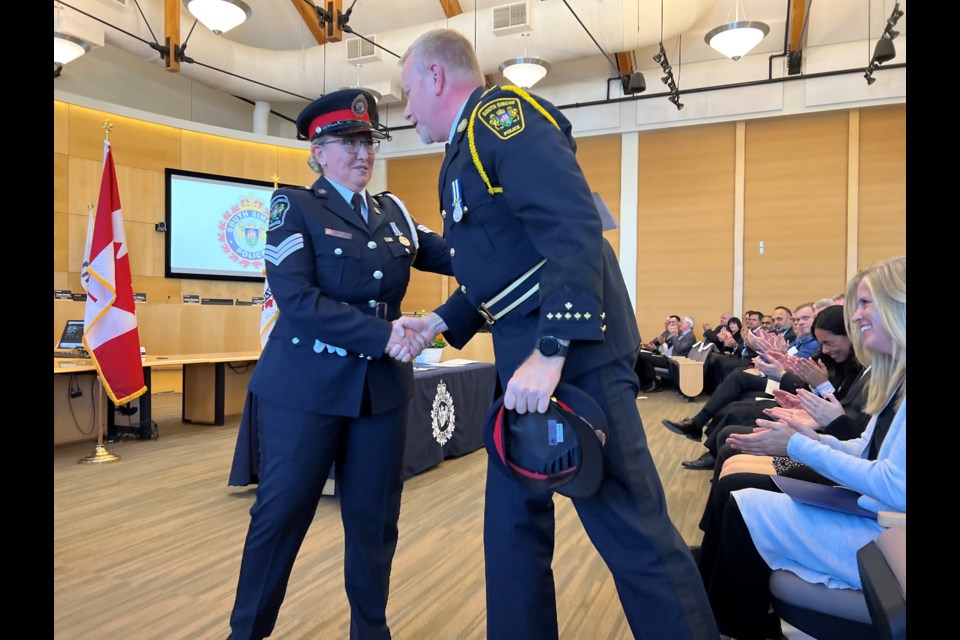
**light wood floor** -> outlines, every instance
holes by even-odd
[[[101,466],[76,463],[94,450],[94,443],[75,443],[54,449],[54,637],[61,640],[225,639],[254,489],[226,486],[239,417],[229,418],[224,427],[189,425],[180,422],[180,394],[154,395],[153,409],[161,437],[151,441],[131,440],[105,445],[122,460]],[[479,640],[485,637],[482,531],[482,510],[486,452],[482,450],[451,460],[405,482],[400,523],[400,538],[392,575],[388,619],[395,640]],[[342,531],[336,498],[323,498],[294,568],[273,638],[297,640],[339,640],[348,637],[348,611],[341,570]],[[560,631],[563,640],[631,638],[610,574],[585,535],[569,500],[557,497],[555,570]],[[706,397],[690,403],[669,389],[638,400],[649,443],[666,492],[671,517],[688,544],[699,544],[698,522],[709,484],[709,472],[683,470],[678,463],[701,455],[703,446],[671,433],[659,424],[663,417],[680,419],[698,411]]]

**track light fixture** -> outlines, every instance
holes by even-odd
[[[665,49],[662,42],[659,42],[659,52],[653,56],[653,60],[660,65],[665,75],[660,80],[670,89],[671,93],[669,100],[676,106],[679,111],[683,106],[679,101],[679,90],[673,75],[673,71],[668,59]]]
[[[901,34],[894,29],[898,21],[904,14],[897,1],[889,18],[887,19],[883,33],[876,43],[873,53],[868,66],[865,70],[864,76],[868,85],[872,85],[876,80],[873,76],[873,72],[882,64],[896,58],[896,51],[892,40]]]

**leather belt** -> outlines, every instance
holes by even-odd
[[[528,287],[522,286],[547,262],[546,258],[544,258],[491,299],[479,305],[478,311],[485,319],[488,325],[492,325],[511,311],[539,290],[539,281]]]

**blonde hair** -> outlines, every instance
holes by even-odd
[[[450,29],[434,29],[419,36],[401,57],[399,63],[402,68],[409,59],[419,72],[424,72],[431,61],[438,61],[442,63],[447,74],[465,82],[476,83],[478,87],[484,85],[484,78],[479,66],[473,44],[460,32]]]
[[[905,370],[906,366],[906,256],[901,256],[886,260],[856,274],[847,285],[844,307],[848,333],[858,358],[872,369],[865,412],[877,415],[892,399],[897,404],[906,392]],[[886,354],[869,351],[864,347],[859,329],[852,324],[851,319],[857,308],[857,290],[862,281],[869,288],[873,298],[873,305],[880,317],[884,329],[891,337],[893,344],[893,354]]]

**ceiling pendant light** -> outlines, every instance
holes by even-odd
[[[183,0],[184,5],[194,17],[216,35],[220,35],[241,24],[253,14],[250,7],[240,0]]]
[[[735,61],[748,53],[769,33],[769,26],[763,22],[741,19],[741,0],[734,0],[734,7],[735,13],[734,20],[710,30],[705,36],[705,42],[719,52]]]
[[[526,38],[530,35],[523,32],[524,44],[524,56],[505,60],[499,67],[499,71],[513,84],[524,89],[528,89],[544,78],[551,67],[549,63],[541,59],[533,57],[526,57]]]
[[[82,40],[71,35],[54,31],[54,63],[64,65],[80,57],[90,49],[89,44]]]

